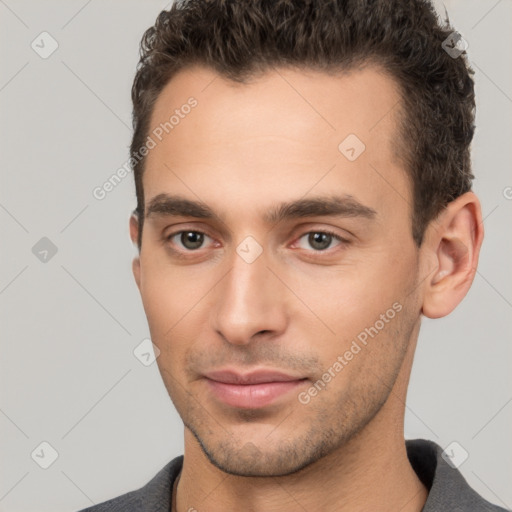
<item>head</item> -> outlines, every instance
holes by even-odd
[[[282,475],[298,471],[352,441],[373,424],[397,431],[422,313],[433,318],[446,315],[463,299],[473,279],[483,234],[478,200],[472,192],[469,148],[474,128],[473,80],[464,56],[454,59],[441,46],[453,29],[441,25],[430,4],[424,1],[262,1],[193,0],[172,5],[143,36],[141,58],[133,87],[134,134],[131,146],[138,206],[129,226],[141,253],[133,265],[154,344],[160,349],[158,364],[166,387],[187,428],[212,463],[227,472],[242,475]],[[262,368],[275,369],[302,380],[297,386],[263,407],[237,407],[220,399],[205,376],[225,368],[243,373]]]

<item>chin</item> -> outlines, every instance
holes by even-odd
[[[327,455],[336,448],[337,440],[326,437],[324,431],[321,438],[315,438],[311,432],[302,434],[291,440],[287,435],[285,439],[275,439],[272,444],[268,439],[268,435],[262,439],[261,443],[248,441],[241,444],[233,437],[228,435],[226,439],[210,441],[206,441],[198,435],[192,428],[188,427],[196,438],[203,452],[208,459],[210,463],[225,473],[237,476],[254,477],[274,477],[291,475],[300,471]]]

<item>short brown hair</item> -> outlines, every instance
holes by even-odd
[[[349,70],[368,62],[376,62],[396,80],[402,92],[402,104],[400,108],[400,154],[412,183],[413,201],[412,236],[420,247],[426,226],[452,200],[471,189],[470,143],[473,137],[475,107],[473,73],[464,54],[455,58],[441,46],[453,32],[448,20],[442,24],[429,0],[177,0],[170,9],[159,14],[155,24],[146,31],[141,42],[141,55],[132,89],[134,132],[130,148],[136,187],[140,249],[144,214],[144,195],[142,183],[145,159],[133,159],[147,138],[151,116],[156,99],[169,80],[180,70],[195,64],[209,67],[227,79],[243,84],[252,76],[280,67],[310,68],[331,73],[340,70]]]

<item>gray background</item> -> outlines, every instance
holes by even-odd
[[[169,460],[183,452],[182,424],[168,397],[155,364],[145,367],[132,352],[149,333],[130,265],[135,251],[128,238],[127,221],[135,202],[131,174],[100,202],[91,193],[127,161],[130,138],[130,92],[141,36],[168,2],[153,0],[78,0],[70,1],[0,0],[0,48],[1,166],[0,211],[2,250],[0,289],[2,332],[0,352],[0,511],[72,511],[142,486]],[[512,199],[511,151],[512,131],[512,76],[509,57],[512,40],[512,4],[510,0],[445,1],[452,22],[469,43],[468,51],[476,72],[478,107],[476,136],[473,148],[475,189],[482,201],[486,233],[479,270],[469,295],[450,317],[434,321],[424,320],[407,402],[406,438],[428,437],[444,447],[456,440],[470,455],[459,468],[474,488],[493,502],[512,508],[512,381],[510,366],[512,352],[511,219]],[[46,30],[60,45],[53,55],[43,60],[30,46]],[[57,247],[57,253],[41,262],[31,249],[45,236]],[[39,444],[46,440],[59,454],[49,469],[42,469],[31,456],[35,449],[40,462],[51,453]]]

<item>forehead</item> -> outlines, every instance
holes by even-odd
[[[232,82],[206,67],[194,66],[178,72],[163,89],[156,101],[151,118],[151,126],[155,127],[168,121],[173,112],[182,110],[192,96],[198,103],[186,117],[193,118],[201,117],[201,124],[194,124],[194,128],[204,141],[249,133],[253,136],[287,135],[300,137],[306,135],[313,140],[327,137],[326,143],[330,141],[329,133],[335,141],[345,133],[355,133],[369,142],[380,135],[393,137],[400,100],[400,94],[396,81],[380,67],[368,64],[366,67],[332,74],[306,69],[278,69],[250,78],[247,83]],[[181,121],[173,127],[171,134],[175,138],[185,131],[177,129]]]
[[[314,187],[328,189],[341,186],[346,188],[340,192],[358,196],[357,189],[364,188],[363,194],[372,195],[374,204],[380,203],[379,197],[392,192],[407,199],[410,195],[408,181],[397,155],[397,123],[401,102],[400,95],[396,82],[378,67],[368,66],[361,69],[331,75],[311,70],[279,69],[267,72],[243,84],[227,80],[208,68],[194,67],[179,71],[163,89],[155,104],[151,119],[149,135],[155,139],[156,145],[147,156],[143,184],[147,200],[174,186],[185,192],[214,198],[217,193],[230,191],[237,195],[258,191],[260,202],[266,199],[261,193],[263,187],[272,184],[272,191],[267,189],[269,199],[272,194],[302,195]]]

